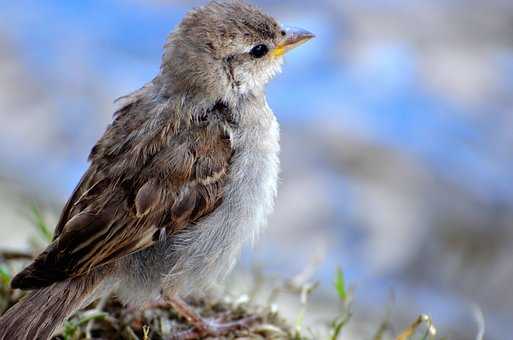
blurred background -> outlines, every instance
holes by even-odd
[[[422,312],[431,314],[440,332],[454,339],[473,339],[478,332],[474,312],[476,305],[485,315],[487,339],[507,339],[513,330],[513,1],[444,0],[428,1],[392,0],[256,1],[252,1],[285,23],[314,31],[318,38],[288,55],[283,73],[268,86],[268,99],[282,126],[282,181],[275,212],[269,227],[253,251],[245,251],[236,277],[258,267],[264,276],[290,278],[312,267],[312,279],[321,282],[310,302],[308,321],[313,325],[323,318],[323,314],[335,308],[333,282],[336,268],[341,266],[354,290],[354,317],[346,338],[370,338],[375,324],[389,310],[398,327],[404,326]],[[191,6],[204,3],[199,1],[0,1],[0,248],[28,248],[27,238],[33,231],[25,212],[28,202],[36,201],[46,206],[52,222],[87,166],[86,159],[90,148],[111,120],[115,99],[140,87],[158,72],[162,46],[166,36]],[[279,307],[289,311],[292,321],[297,310],[285,300]]]

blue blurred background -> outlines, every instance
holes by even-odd
[[[371,338],[373,321],[382,319],[391,294],[395,296],[391,309],[398,327],[422,312],[431,314],[439,328],[452,339],[469,339],[477,333],[473,306],[478,306],[485,315],[488,339],[505,339],[513,335],[513,168],[513,2],[497,0],[382,1],[378,0],[269,1],[263,0],[254,2],[286,24],[307,28],[318,35],[316,39],[287,56],[283,73],[268,86],[268,99],[282,126],[282,181],[276,208],[267,231],[253,251],[246,251],[239,272],[257,263],[267,275],[291,277],[315,262],[313,278],[321,281],[321,287],[312,298],[312,323],[332,308],[332,282],[336,267],[341,265],[355,288],[355,320],[349,333],[354,338]],[[25,201],[35,199],[49,205],[53,219],[87,166],[87,153],[111,119],[114,99],[139,88],[158,72],[164,39],[191,6],[204,3],[199,1],[2,1],[0,10],[0,247],[25,247],[30,228],[22,213]]]

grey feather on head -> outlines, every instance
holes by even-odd
[[[167,95],[185,95],[191,99],[201,95],[203,99],[222,100],[235,103],[240,97],[255,91],[262,91],[266,83],[281,70],[282,58],[272,53],[285,33],[277,21],[257,8],[242,1],[233,0],[231,1],[214,1],[189,13],[169,37],[165,46],[161,69],[162,79]]]

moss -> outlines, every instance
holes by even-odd
[[[92,305],[88,310],[78,312],[69,320],[64,328],[66,332],[54,339],[85,339],[89,333],[92,338],[131,340],[136,339],[166,339],[179,332],[186,332],[191,329],[190,325],[170,308],[163,304],[157,304],[136,310],[124,307],[115,298],[110,297],[102,310],[97,312]],[[290,331],[286,323],[276,314],[267,309],[248,305],[238,305],[204,299],[188,300],[191,306],[202,316],[212,320],[221,320],[225,322],[233,321],[252,316],[257,316],[258,320],[248,329],[235,331],[223,338],[230,339],[248,338],[253,339],[281,339],[289,337]],[[92,313],[100,313],[91,319]]]

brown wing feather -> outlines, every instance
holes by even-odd
[[[197,123],[173,132],[173,128],[165,124],[157,124],[147,117],[133,116],[134,108],[132,105],[127,111],[120,114],[95,147],[91,155],[92,164],[78,185],[64,209],[58,224],[54,241],[33,263],[13,279],[12,286],[16,288],[29,289],[40,288],[65,279],[84,274],[92,269],[151,246],[157,240],[156,235],[161,228],[166,228],[170,236],[212,212],[222,202],[224,185],[232,152],[230,140],[225,131],[224,121],[217,119]]]
[[[64,226],[69,219],[72,214],[72,209],[74,204],[89,188],[91,184],[91,179],[94,175],[91,166],[84,174],[75,188],[69,199],[66,203],[62,211],[54,232],[53,240],[55,240],[61,233]]]

